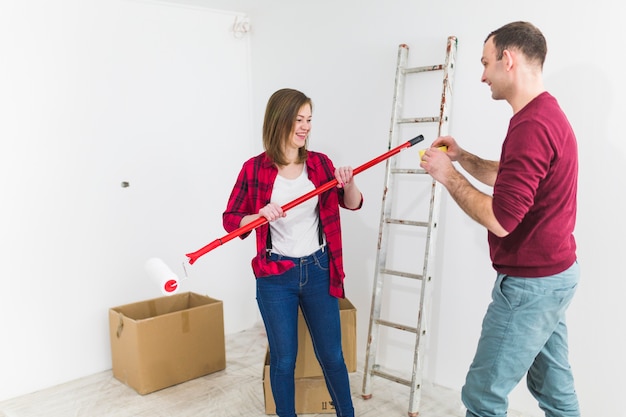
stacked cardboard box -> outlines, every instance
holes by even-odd
[[[303,317],[300,312],[298,322],[298,353],[295,372],[295,403],[296,413],[303,414],[335,413],[331,401],[331,397],[327,389],[321,368],[315,356],[311,339]],[[341,299],[339,303],[342,334],[342,349],[348,372],[356,372],[356,309],[348,299]],[[269,372],[269,351],[266,351],[265,362],[263,377],[263,381],[265,401],[265,414],[275,414],[275,404],[271,390]]]
[[[110,336],[113,374],[115,378],[135,389],[140,394],[145,394],[214,372],[226,369],[223,309],[222,301],[198,294],[188,292],[110,308],[109,313]]]

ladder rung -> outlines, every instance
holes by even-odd
[[[416,73],[434,71],[443,70],[445,65],[441,64],[437,64],[439,65],[421,66],[417,67],[405,68],[404,71],[405,74]]]
[[[400,330],[409,331],[407,332],[417,333],[417,328],[396,323],[380,319],[379,319],[375,321],[380,325],[381,325],[394,328]]]
[[[390,380],[408,386],[410,386],[411,382],[407,379],[392,375],[392,374],[377,370],[373,370],[372,369],[371,374]]]
[[[419,117],[403,118],[399,118],[397,121],[398,124],[415,123],[432,123],[439,122],[440,118],[439,116],[432,116],[430,117]]]
[[[426,174],[426,171],[420,168],[418,169],[410,169],[412,168],[406,169],[407,168],[402,169],[398,168],[394,168],[389,171],[393,174]]]
[[[389,275],[401,276],[402,277],[411,278],[420,280],[423,279],[423,276],[419,274],[410,273],[387,269],[381,269],[380,272]]]
[[[429,222],[419,221],[406,220],[387,218],[389,219],[385,219],[385,222],[389,224],[396,224],[414,226],[429,227]]]

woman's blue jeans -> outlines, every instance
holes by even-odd
[[[547,417],[581,417],[573,377],[568,358],[568,343],[565,313],[576,290],[580,274],[578,262],[565,271],[552,276],[539,278],[522,278],[499,274],[492,293],[492,300],[485,315],[481,335],[473,362],[470,367],[462,393],[462,399],[467,409],[466,417],[507,417],[508,395],[526,374],[528,388]]]
[[[302,310],[303,315],[309,329],[315,353],[322,369],[325,380],[338,417],[353,417],[354,413],[347,370],[342,352],[340,319],[338,299],[329,294],[329,274],[328,255],[324,250],[319,251],[304,258],[291,258],[275,254],[271,255],[270,260],[289,259],[295,262],[295,267],[280,275],[257,278],[257,301],[265,325],[270,351],[270,381],[276,406],[276,412],[279,417],[295,417],[295,385],[294,374],[298,345],[298,307]]]

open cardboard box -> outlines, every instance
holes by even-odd
[[[222,301],[198,294],[187,292],[110,308],[109,319],[113,374],[115,378],[135,389],[140,394],[145,394],[221,370],[226,368],[224,327]]]
[[[323,376],[295,378],[295,409],[297,414],[310,414],[335,413],[334,407]],[[263,378],[263,383],[265,403],[265,412],[269,415],[276,414],[276,407],[270,383],[269,368],[270,359],[268,350],[266,354]]]

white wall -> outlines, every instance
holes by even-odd
[[[400,43],[410,44],[413,63],[441,62],[447,36],[456,35],[459,41],[451,131],[465,147],[483,156],[496,159],[511,114],[507,103],[491,101],[488,88],[480,83],[482,43],[488,32],[512,20],[531,20],[544,31],[550,48],[545,68],[546,87],[559,99],[578,135],[581,159],[578,227],[576,231],[583,274],[581,286],[569,313],[571,356],[584,415],[626,416],[618,399],[626,387],[622,377],[626,373],[623,293],[626,288],[619,266],[621,244],[616,241],[626,230],[623,199],[619,198],[626,152],[619,127],[626,87],[617,69],[623,60],[616,49],[621,35],[617,1],[602,0],[582,6],[561,0],[550,2],[532,0],[523,3],[395,0],[385,2],[331,1],[179,0],[187,8],[168,7],[168,19],[182,10],[200,12],[204,7],[233,9],[250,14],[252,100],[245,97],[238,103],[251,103],[251,118],[229,127],[243,129],[237,136],[224,129],[222,142],[211,142],[200,156],[194,145],[211,140],[205,117],[210,111],[197,109],[205,96],[191,90],[159,113],[168,117],[134,119],[126,111],[140,107],[115,98],[127,90],[114,82],[92,83],[97,96],[84,89],[86,81],[72,72],[81,63],[98,74],[114,74],[119,80],[138,48],[127,47],[145,34],[123,19],[128,8],[150,14],[155,3],[120,1],[113,6],[65,0],[63,10],[38,1],[47,13],[37,14],[15,0],[10,7],[18,14],[0,13],[2,55],[30,65],[16,65],[1,87],[12,90],[11,100],[2,93],[2,115],[12,122],[2,127],[2,146],[21,151],[11,153],[9,168],[3,159],[2,196],[21,203],[3,218],[2,263],[8,289],[2,292],[1,312],[21,320],[9,322],[6,331],[17,341],[2,358],[3,378],[36,377],[0,394],[0,399],[110,367],[105,313],[107,307],[155,295],[139,278],[144,259],[155,254],[175,264],[177,256],[222,235],[220,214],[241,161],[260,150],[260,129],[265,101],[279,87],[297,87],[313,97],[315,108],[311,148],[328,153],[337,164],[359,165],[386,150],[397,48]],[[485,231],[467,218],[445,194],[427,373],[429,381],[459,390],[473,354],[495,274],[489,264]],[[362,211],[343,215],[348,296],[358,309],[359,356],[364,356],[383,178],[383,165],[374,167],[357,177],[367,202]],[[186,287],[224,299],[228,332],[242,328],[257,318],[249,262],[253,252],[252,239],[231,242],[201,259],[192,270],[195,279]],[[186,128],[186,136],[195,140],[159,154],[154,148],[154,135],[162,132],[171,112],[176,114],[176,125],[165,132]],[[42,106],[40,100],[71,90],[87,108]],[[511,406],[530,416],[542,415],[521,385],[512,396]],[[147,86],[133,98],[151,109],[165,104]],[[181,60],[200,59],[183,48],[190,38],[182,38],[166,50]],[[125,39],[110,47],[110,23],[121,21]],[[67,136],[96,138],[75,149],[61,141]],[[216,156],[213,146],[225,146],[235,140],[228,161]],[[167,162],[183,172],[174,178],[157,174]],[[153,208],[161,201],[169,201],[162,212],[124,211],[129,207]],[[216,91],[229,98],[231,88],[203,85],[201,91]],[[148,145],[123,154],[131,139]],[[147,157],[134,164],[145,151],[161,155],[154,164]],[[212,83],[197,76],[184,78],[189,83]],[[233,105],[221,117],[248,109]],[[168,89],[179,77],[166,78],[161,86]],[[129,178],[132,186],[122,191],[118,183]],[[66,30],[79,25],[79,40]],[[185,25],[181,24],[162,38],[169,39]],[[32,204],[47,198],[46,211]],[[67,282],[73,293],[69,295],[57,283]],[[64,164],[55,166],[48,158],[56,155]],[[149,55],[133,64],[149,66]],[[40,55],[24,57],[24,52],[34,48]],[[106,155],[106,161],[92,156],[83,162],[84,155]],[[407,305],[406,315],[415,315],[415,308]],[[92,176],[99,187],[84,183]],[[117,217],[105,215],[113,206]],[[94,42],[109,55],[92,48]],[[62,146],[50,145],[49,136]],[[187,180],[200,177],[192,187]],[[177,97],[171,89],[166,98]],[[145,165],[148,172],[135,172]],[[57,235],[65,236],[60,246]]]
[[[236,39],[231,29],[236,15],[203,8],[145,1],[9,1],[0,3],[0,182],[2,213],[0,217],[0,261],[3,286],[0,296],[3,336],[0,345],[0,400],[111,368],[107,315],[109,307],[161,296],[160,288],[150,280],[143,266],[149,257],[160,257],[181,277],[184,255],[223,235],[220,218],[241,161],[252,152],[249,39]],[[220,251],[235,261],[224,263],[215,257],[204,257],[188,270],[191,277],[180,286],[182,291],[197,291],[222,300],[254,299],[254,288],[249,283],[249,263],[238,260],[240,251],[252,250],[246,242]],[[230,332],[250,327],[258,318],[254,303],[224,302],[225,324]],[[129,181],[129,188],[121,188],[122,181]]]

